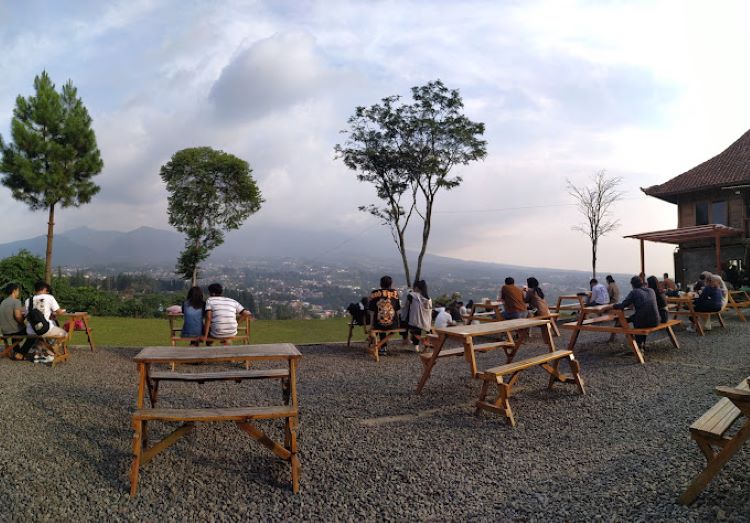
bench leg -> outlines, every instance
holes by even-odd
[[[625,334],[626,339],[626,343],[631,349],[635,355],[640,364],[645,364],[645,359],[644,361],[643,355],[633,335],[629,334]]]
[[[282,400],[285,405],[289,405],[290,399],[291,398],[290,391],[290,382],[288,378],[286,378],[281,380],[282,384]]]
[[[489,380],[483,379],[478,401],[476,405],[475,416],[478,416],[481,412],[482,408],[479,404],[485,402],[486,398],[489,388]]]
[[[683,494],[679,498],[679,502],[685,505],[689,505],[693,503],[697,497],[749,437],[750,439],[750,420],[740,430],[722,449],[709,463],[706,467],[691,483]]]
[[[285,421],[285,446],[291,453],[290,463],[293,489],[294,494],[299,492],[300,466],[299,460],[297,457],[297,447],[296,430],[297,422],[296,418],[289,417]]]
[[[726,328],[724,320],[722,316],[721,312],[716,312],[717,315],[719,323],[722,328]]]
[[[478,414],[483,410],[487,410],[494,413],[504,415],[508,420],[512,427],[516,427],[516,422],[510,406],[509,399],[512,386],[503,382],[502,376],[497,376],[496,383],[498,391],[498,395],[494,402],[491,403],[483,400],[480,391],[480,398],[476,403],[476,409],[475,413]],[[485,386],[488,386],[490,381],[486,380],[483,384],[482,390],[486,396]]]
[[[441,334],[437,343],[433,346],[431,357],[427,360],[421,358],[423,365],[423,372],[416,389],[416,394],[420,394],[424,386],[430,377],[432,369],[437,361],[440,352],[447,338],[445,335]]]
[[[133,423],[134,432],[133,443],[133,461],[131,465],[130,476],[130,496],[133,497],[136,495],[137,491],[139,476],[139,471],[143,446],[142,435],[142,420],[134,420]]]
[[[667,331],[670,341],[674,347],[679,349],[680,347],[679,343],[673,330],[671,326],[667,326]]]
[[[351,345],[351,341],[353,333],[354,325],[350,323],[349,326],[347,342],[347,347],[350,347]]]

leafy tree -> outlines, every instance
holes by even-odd
[[[100,189],[91,178],[101,172],[103,165],[92,126],[92,120],[70,79],[63,87],[59,94],[45,70],[34,79],[35,95],[24,98],[18,95],[11,122],[11,132],[12,142],[5,144],[0,136],[2,184],[12,191],[13,198],[25,203],[33,210],[47,209],[48,213],[48,227],[44,277],[47,282],[52,280],[52,260],[55,208],[77,207],[89,202]]]
[[[10,283],[17,283],[21,288],[21,295],[25,297],[33,294],[35,283],[44,276],[44,261],[39,257],[26,250],[20,250],[17,254],[0,260],[0,290]]]
[[[596,279],[596,268],[598,243],[601,237],[615,230],[619,225],[619,221],[611,219],[610,207],[623,196],[617,189],[623,178],[608,176],[603,169],[591,176],[591,185],[577,187],[570,180],[566,180],[568,193],[572,196],[580,213],[585,217],[584,222],[573,227],[573,230],[579,231],[588,236],[591,242],[592,256],[592,277]]]
[[[247,162],[230,154],[207,147],[183,149],[174,154],[169,162],[162,166],[160,174],[170,193],[168,203],[169,224],[186,235],[185,249],[178,259],[176,272],[196,285],[199,265],[209,256],[211,250],[224,242],[224,230],[238,229],[246,218],[259,210],[263,201],[260,191],[251,175],[251,170]]]
[[[402,103],[399,96],[390,96],[370,107],[357,107],[353,116],[349,118],[346,143],[335,145],[335,150],[349,168],[357,172],[358,180],[373,184],[381,204],[361,206],[360,210],[367,212],[378,218],[389,228],[402,260],[407,284],[411,286],[411,273],[406,250],[406,232],[415,213],[421,221],[421,242],[414,281],[420,279],[432,225],[433,210],[438,191],[454,189],[462,183],[462,177],[450,174],[455,165],[464,165],[486,157],[486,142],[480,138],[484,131],[484,123],[470,121],[462,112],[463,102],[458,90],[450,90],[439,80],[411,89],[412,103]]]

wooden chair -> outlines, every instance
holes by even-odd
[[[585,394],[584,384],[580,374],[580,365],[575,359],[572,350],[556,350],[547,353],[495,367],[479,373],[479,378],[483,380],[478,401],[477,400],[475,414],[479,415],[484,410],[503,415],[509,420],[511,426],[516,427],[516,422],[509,401],[513,387],[522,371],[535,366],[540,366],[550,374],[548,388],[552,388],[554,382],[569,383],[575,383],[581,394]],[[567,358],[572,376],[566,376],[558,371],[559,362]],[[495,384],[498,390],[498,394],[495,400],[491,402],[485,401],[491,383]],[[503,381],[505,375],[510,375],[508,382]]]
[[[693,480],[685,491],[679,498],[680,503],[690,505],[750,436],[750,378],[747,378],[736,387],[719,387],[715,389],[716,394],[724,397],[712,407],[690,426],[690,433],[707,460],[707,465]],[[725,436],[730,428],[740,417],[744,418],[744,423],[735,434],[730,437]]]
[[[732,307],[739,318],[743,323],[747,321],[741,309],[750,307],[750,296],[747,291],[730,291],[728,295],[728,307]]]

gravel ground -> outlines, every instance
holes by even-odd
[[[650,342],[644,367],[620,343],[604,344],[605,334],[582,333],[577,350],[588,392],[581,397],[571,385],[546,390],[547,374],[537,368],[526,371],[512,403],[519,424],[514,430],[500,417],[472,415],[479,384],[469,379],[466,364],[459,357],[440,361],[420,398],[412,394],[422,368],[416,355],[399,346],[378,365],[364,355],[361,345],[348,349],[342,345],[304,346],[299,383],[301,414],[300,446],[302,469],[301,494],[292,495],[289,467],[230,424],[205,424],[142,468],[139,496],[129,499],[127,474],[132,433],[129,420],[136,392],[135,349],[74,349],[70,361],[53,369],[39,364],[0,361],[3,404],[0,422],[0,521],[119,521],[359,520],[666,521],[750,521],[750,448],[742,449],[689,509],[677,504],[676,498],[703,465],[702,457],[688,433],[688,425],[716,401],[712,391],[717,384],[734,385],[750,374],[749,327],[731,318],[726,332],[716,328],[704,338],[680,331],[681,349],[675,350],[659,337]],[[197,406],[272,403],[280,397],[277,382],[237,384],[161,384],[161,406]],[[518,357],[544,351],[537,334]],[[480,368],[501,362],[501,352],[480,355]],[[264,422],[274,438],[281,438],[280,423]],[[153,423],[152,438],[167,433],[168,425]],[[566,333],[557,345],[565,347]]]

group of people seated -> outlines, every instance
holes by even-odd
[[[5,297],[0,304],[0,332],[5,336],[43,336],[49,339],[44,345],[36,338],[27,338],[22,344],[16,344],[11,355],[12,359],[19,361],[26,360],[44,363],[51,363],[54,359],[54,353],[52,349],[58,338],[66,336],[66,331],[57,324],[56,317],[65,313],[53,295],[49,283],[39,280],[34,287],[34,294],[22,303],[20,299],[20,286],[15,283],[7,284],[4,290]]]
[[[199,286],[190,287],[186,299],[180,308],[183,315],[183,324],[180,337],[187,338],[195,338],[190,344],[197,347],[202,341],[208,345],[213,344],[210,338],[227,339],[237,335],[238,327],[237,316],[251,316],[250,312],[234,299],[223,296],[223,286],[218,283],[213,283],[208,286],[209,298],[204,300],[203,290]]]

